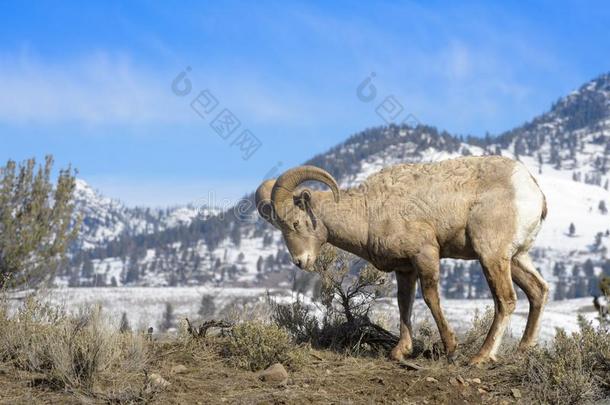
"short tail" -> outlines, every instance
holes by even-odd
[[[547,204],[546,196],[542,192],[543,198],[543,203],[541,216],[541,220],[545,220],[547,216],[548,211]]]
[[[530,173],[531,178],[538,187],[542,195],[543,199],[542,209],[541,216],[541,221],[545,220],[547,216],[548,212],[547,202],[545,194],[542,191],[535,177]]]

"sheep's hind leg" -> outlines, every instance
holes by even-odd
[[[541,276],[535,268],[528,253],[521,253],[512,258],[511,269],[513,281],[524,291],[528,298],[529,302],[529,312],[526,326],[519,347],[519,351],[523,351],[535,345],[538,333],[540,319],[543,309],[548,297],[548,286]]]
[[[412,340],[412,326],[411,322],[412,316],[412,309],[415,297],[416,289],[417,273],[413,269],[409,268],[402,271],[395,271],[398,291],[397,297],[400,314],[400,340],[391,352],[390,357],[395,360],[400,361],[412,354],[413,345]]]
[[[451,364],[454,360],[455,351],[457,347],[457,341],[454,332],[448,323],[443,313],[440,303],[439,284],[440,264],[440,260],[438,248],[430,246],[422,248],[418,254],[411,259],[419,275],[422,291],[424,299],[432,314],[436,323],[444,345],[448,360]]]
[[[496,361],[496,353],[501,343],[502,338],[507,326],[510,316],[514,311],[516,304],[516,295],[513,286],[511,276],[510,259],[502,257],[500,258],[482,258],[481,263],[495,303],[495,312],[492,324],[485,340],[477,355],[470,362],[470,364],[479,364],[489,360]]]

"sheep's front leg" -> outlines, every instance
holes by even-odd
[[[412,268],[395,271],[397,284],[397,297],[400,316],[400,340],[390,353],[390,357],[395,360],[400,361],[405,357],[411,355],[413,347],[412,338],[412,326],[411,322],[412,316],[412,309],[416,292],[417,273]]]
[[[448,360],[451,364],[454,360],[454,356],[457,345],[455,334],[444,316],[440,303],[439,285],[440,271],[440,260],[438,248],[431,246],[425,246],[411,259],[419,275],[423,297],[434,318],[443,342]]]

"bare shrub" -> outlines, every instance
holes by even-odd
[[[380,272],[371,265],[367,263],[362,266],[363,261],[343,251],[338,250],[330,245],[326,245],[316,261],[315,270],[320,276],[322,281],[321,300],[328,313],[335,313],[335,304],[339,305],[341,313],[347,321],[351,321],[356,317],[367,317],[374,302],[379,298],[385,295],[390,286],[385,274]],[[360,268],[357,276],[351,275],[350,270]]]
[[[232,328],[229,338],[224,342],[223,355],[228,358],[229,362],[238,367],[254,371],[260,370],[279,362],[293,369],[297,368],[302,361],[302,350],[295,345],[287,332],[276,325],[253,321],[238,324]]]
[[[309,343],[316,344],[319,342],[320,328],[319,323],[316,317],[312,312],[311,308],[305,304],[299,299],[290,304],[278,304],[272,301],[270,303],[272,309],[272,313],[271,317],[273,322],[281,328],[285,329],[294,339],[298,343]]]
[[[372,266],[356,259],[352,256],[327,244],[318,257],[314,268],[321,278],[320,300],[322,304],[322,317],[319,321],[308,307],[298,300],[292,304],[272,304],[272,321],[289,332],[297,342],[306,342],[320,348],[328,348],[354,355],[369,354],[378,355],[387,353],[398,341],[398,337],[372,321],[369,316],[371,307],[377,299],[385,295],[389,287],[386,277]],[[351,270],[358,270],[358,275],[351,274]]]
[[[566,404],[574,404],[588,402],[610,395],[610,332],[602,327],[596,328],[579,315],[579,331],[569,335],[559,328],[551,347],[531,350],[526,357],[526,369],[525,382],[532,390],[538,400],[545,403]]]

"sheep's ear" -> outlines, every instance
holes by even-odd
[[[294,204],[299,208],[305,211],[310,211],[311,209],[311,197],[312,199],[311,192],[308,190],[303,190],[300,194],[300,195],[294,197]]]
[[[317,227],[317,220],[313,212],[311,205],[312,195],[309,190],[303,190],[299,196],[294,197],[295,205],[300,209],[306,212],[310,218],[313,228],[316,229]]]

